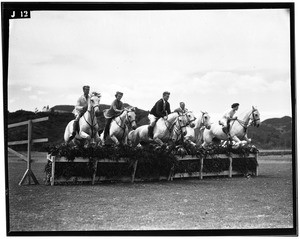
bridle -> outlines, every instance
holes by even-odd
[[[209,114],[206,112],[202,112],[201,110],[202,116],[201,117],[200,126],[202,126],[202,125],[206,127],[208,126],[206,124],[205,126],[204,117],[205,113],[207,115]]]
[[[259,111],[257,109],[253,109],[250,114],[247,120],[245,121],[244,121],[237,119],[236,120],[244,129],[246,131],[248,127],[252,125],[256,126],[256,122],[260,120],[259,116],[257,119],[254,117],[254,113]],[[251,118],[251,122],[249,124],[249,122]]]
[[[189,113],[191,112],[186,112],[181,116],[186,116],[187,120],[187,125],[186,126],[190,125],[192,122],[196,120],[196,117],[195,117],[191,120],[189,119],[188,114]]]
[[[99,107],[101,105],[99,104],[94,105],[96,106],[91,106],[89,110],[88,108],[87,112],[90,114],[91,122],[91,123],[88,122],[85,116],[85,115],[84,113],[83,117],[86,123],[90,126],[91,130],[91,135],[94,136],[94,127],[95,129],[98,123],[97,120],[95,116],[95,108]]]
[[[255,127],[256,126],[256,122],[259,121],[260,121],[260,117],[256,118],[254,116],[254,112],[258,112],[257,108],[256,110],[255,108],[252,112],[252,118],[251,125],[252,123]]]
[[[130,119],[128,115],[129,112],[133,112],[135,111],[124,109],[126,110],[123,110],[121,114],[118,117],[114,118],[115,123],[116,121],[117,126],[121,128],[123,131],[122,139],[123,137],[124,139],[126,128],[126,124],[127,126],[127,127],[131,125],[132,125],[133,122],[137,122],[136,121],[135,119],[131,120]],[[126,111],[126,115],[124,120],[122,120],[121,115],[122,115],[124,111]],[[115,119],[120,118],[120,121],[119,122]]]
[[[176,142],[180,136],[181,136],[183,132],[183,128],[186,128],[190,123],[188,120],[187,124],[183,125],[180,124],[180,120],[179,117],[186,117],[186,119],[188,119],[187,115],[179,115],[176,120],[171,126],[172,127],[168,127],[165,120],[165,123],[167,128],[170,134],[169,139],[172,137],[172,130],[173,132],[176,136]]]

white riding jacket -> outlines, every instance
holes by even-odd
[[[78,100],[77,101],[77,102],[73,111],[73,115],[74,113],[76,117],[77,116],[82,113],[83,113],[84,109],[87,109],[88,105],[88,101],[90,97],[90,96],[89,94],[87,98],[83,95],[81,96],[80,96]]]

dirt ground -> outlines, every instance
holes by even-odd
[[[32,170],[40,183],[40,185],[18,185],[26,169],[26,163],[13,158],[9,159],[8,169],[9,197],[9,232],[83,231],[116,232],[129,231],[160,231],[171,230],[175,231],[186,230],[200,230],[233,229],[294,229],[293,198],[292,159],[290,155],[284,156],[265,156],[259,158],[259,177],[240,177],[226,178],[207,177],[203,180],[193,179],[177,179],[173,181],[126,183],[104,183],[93,185],[67,185],[45,186],[43,180],[45,175],[43,171],[46,160],[37,160],[32,165]]]

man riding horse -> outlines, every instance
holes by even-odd
[[[184,102],[180,102],[180,107],[174,110],[174,112],[177,112],[179,114],[183,114],[187,112],[189,111],[187,110],[189,109],[185,108],[185,103]]]
[[[87,85],[83,86],[83,92],[84,94],[78,98],[77,102],[73,111],[73,113],[75,116],[74,122],[73,125],[73,131],[68,139],[71,140],[76,136],[76,132],[79,131],[79,121],[80,117],[84,115],[84,114],[87,110],[88,106],[88,101],[90,97],[89,90],[90,92],[90,86]]]
[[[167,119],[168,114],[171,114],[170,105],[168,101],[170,94],[171,93],[166,91],[164,92],[163,93],[163,97],[155,103],[155,104],[152,108],[149,115],[150,123],[148,127],[148,134],[149,138],[153,139],[153,130],[155,125],[157,121],[161,118]]]
[[[236,120],[237,119],[236,115],[235,117],[233,117],[234,115],[237,111],[239,107],[239,103],[233,103],[231,107],[232,109],[224,114],[222,118],[219,122],[219,124],[223,126],[222,129],[224,133],[228,135],[229,139],[231,138],[230,133],[230,123],[232,120]]]
[[[115,99],[116,98],[112,103],[109,109],[108,110],[104,110],[104,115],[107,120],[106,121],[104,132],[104,141],[109,133],[109,131],[110,125],[113,119],[114,118],[122,113],[124,109],[123,103],[121,100],[123,96],[123,93],[118,91],[117,91],[115,95]]]

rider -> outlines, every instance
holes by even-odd
[[[180,102],[180,107],[174,110],[174,112],[180,113],[183,114],[187,112],[189,110],[185,108],[185,103],[184,102]]]
[[[159,119],[159,118],[163,117],[166,121],[168,114],[171,114],[170,105],[168,101],[170,94],[171,93],[166,91],[164,92],[163,93],[163,97],[155,103],[155,104],[151,110],[149,115],[150,123],[148,127],[148,136],[149,138],[153,138],[153,130],[156,123]]]
[[[230,123],[232,120],[236,120],[238,118],[236,117],[237,116],[233,117],[236,112],[237,111],[239,107],[239,103],[235,103],[231,105],[231,107],[232,109],[224,114],[222,118],[219,122],[219,124],[223,126],[222,128],[223,132],[227,134],[230,139],[229,129],[230,131]]]
[[[104,132],[104,141],[109,133],[109,131],[110,125],[113,118],[121,114],[122,113],[124,108],[123,103],[121,100],[123,96],[123,93],[118,91],[117,91],[115,95],[115,99],[116,98],[112,103],[109,109],[108,110],[104,110],[104,115],[107,120],[106,121]]]
[[[87,111],[88,105],[88,100],[90,97],[89,92],[90,90],[90,86],[86,85],[84,86],[83,87],[83,92],[84,94],[78,98],[77,102],[73,111],[75,117],[73,125],[73,131],[71,134],[69,139],[71,140],[75,137],[77,129],[78,131],[79,129],[79,120],[82,115]]]

